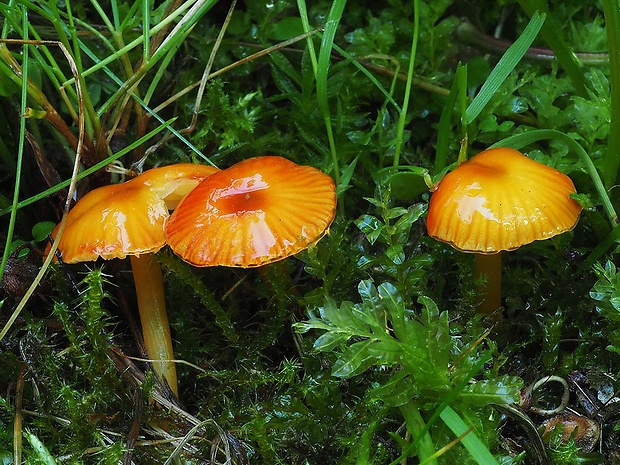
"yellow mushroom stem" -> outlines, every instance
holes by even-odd
[[[166,380],[171,390],[178,396],[178,384],[170,331],[166,310],[162,274],[159,263],[152,254],[145,254],[138,256],[131,256],[131,261],[146,353],[151,361],[154,371],[161,377]]]
[[[488,314],[500,307],[501,303],[501,252],[493,254],[475,254],[475,279],[481,281],[484,279],[478,290],[482,299],[478,306],[478,312],[484,314]]]

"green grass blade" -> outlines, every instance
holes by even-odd
[[[12,15],[6,13],[3,15],[5,20],[3,22],[1,31],[1,35],[0,37],[4,39],[8,37],[8,34],[11,29],[11,24]],[[13,6],[14,0],[10,0],[6,6],[6,10],[10,12],[11,11],[13,10]]]
[[[468,159],[468,124],[467,113],[468,91],[467,82],[468,78],[467,73],[467,64],[458,68],[456,72],[456,79],[458,90],[458,107],[460,115],[461,129],[462,134],[459,152],[457,160],[457,165],[462,163]]]
[[[203,0],[195,4],[186,12],[173,29],[164,39],[148,60],[143,62],[136,72],[132,75],[121,85],[119,89],[108,101],[108,105],[113,106],[120,102],[124,101],[128,95],[132,95],[146,74],[162,59],[168,54],[170,50],[177,46],[187,37],[196,23],[210,8],[214,6],[217,0]],[[153,27],[150,31],[154,31],[156,27],[163,23],[163,21]],[[105,58],[102,63],[106,61]]]
[[[97,0],[90,0],[92,5],[95,10],[99,15],[106,27],[110,32],[110,33],[115,34],[117,30],[114,25],[105,12]]]
[[[22,169],[26,130],[26,118],[25,116],[28,103],[28,79],[29,57],[29,46],[24,44],[22,48],[22,81],[20,111],[18,151],[16,163],[15,182],[13,194],[12,204],[10,208],[10,215],[2,258],[0,265],[0,280],[1,282],[11,250],[11,245],[16,221],[19,199]],[[28,41],[28,10],[22,6],[23,39]]]
[[[340,172],[336,146],[334,137],[330,111],[328,101],[328,76],[331,58],[331,53],[336,32],[346,4],[346,0],[334,0],[325,25],[317,64],[316,81],[317,103],[325,122],[332,161],[332,168],[337,187],[340,185]]]
[[[201,17],[209,11],[217,2],[217,0],[202,0],[195,3],[183,17],[179,21],[171,32],[165,38],[148,60],[149,68],[162,57],[167,54],[170,48],[184,40]]]
[[[305,0],[297,0],[297,3],[304,32],[307,33],[312,30],[312,28],[309,23],[309,20]],[[313,39],[309,36],[306,40],[309,53],[315,77],[316,77],[317,73],[318,65],[316,51],[314,45]]]
[[[168,130],[179,140],[188,147],[191,151],[211,165],[213,165],[213,162],[195,147],[191,142],[175,129],[169,126]],[[166,124],[162,118],[149,107],[147,103],[134,94],[132,94],[132,98],[140,104],[142,108],[162,124]],[[108,75],[108,77],[120,86],[123,86],[123,81],[117,76],[106,66],[103,71]],[[84,44],[81,44],[82,51],[93,60],[97,59],[96,55]],[[101,105],[99,112],[102,113],[104,109],[108,108],[108,103]]]
[[[71,9],[71,4],[69,0],[65,2],[69,23],[68,21],[68,26],[70,33],[72,45],[73,57],[77,69],[81,87],[85,89],[87,88],[86,82],[84,80],[80,75],[83,66],[81,56],[77,30],[75,26],[74,19]],[[82,102],[85,110],[84,113],[89,117],[85,118],[86,126],[86,133],[92,138],[95,134],[99,134],[100,130],[99,118],[97,117],[96,112],[92,103],[91,97],[89,92],[84,92],[82,96]],[[79,102],[75,105],[79,107]]]
[[[494,94],[513,70],[529,48],[538,34],[545,21],[545,13],[536,12],[533,16],[521,35],[506,51],[494,68],[476,96],[467,109],[466,120],[469,125],[474,121],[490,100]]]
[[[438,174],[446,167],[449,144],[449,140],[453,137],[451,121],[455,106],[458,93],[458,70],[462,65],[457,66],[457,72],[453,81],[449,95],[444,104],[437,129],[437,136],[435,160],[432,171],[434,175]]]
[[[404,131],[406,120],[407,112],[411,91],[417,45],[419,34],[419,23],[420,9],[419,0],[414,0],[414,28],[412,36],[412,43],[410,53],[410,58],[402,107],[399,117],[398,123],[394,156],[393,166],[399,166],[400,154],[402,148]]]
[[[123,32],[133,20],[141,6],[139,1],[135,1],[130,7],[128,11],[125,14],[125,16],[120,24],[116,29],[118,32]],[[151,31],[150,33],[151,37],[152,35]]]
[[[143,41],[143,60],[146,61],[149,59],[150,49],[150,4],[149,0],[142,0],[143,10],[142,14],[143,18],[143,35],[142,33]]]
[[[110,3],[110,7],[112,11],[112,19],[114,27],[114,30],[119,31],[120,29],[120,18],[118,6],[118,2],[116,0],[112,0]]]
[[[443,421],[457,437],[466,434],[462,437],[461,442],[468,451],[473,459],[480,465],[499,465],[499,463],[491,453],[486,446],[478,437],[474,431],[467,432],[470,428],[450,406],[446,406],[442,411],[440,416]]]
[[[611,117],[607,150],[603,157],[602,170],[605,185],[609,188],[615,184],[620,166],[620,6],[618,0],[604,0],[603,3],[609,51],[610,75],[609,79],[611,91],[610,95]]]
[[[141,35],[114,53],[109,55],[103,59],[97,61],[95,65],[83,71],[82,78],[84,78],[97,71],[103,68],[123,55],[127,53],[144,42],[144,41]],[[166,27],[172,22],[176,21],[183,13],[195,3],[195,0],[187,0],[172,13],[164,18],[150,29],[150,35],[151,37]],[[63,84],[68,85],[73,84],[73,77]]]
[[[331,53],[335,36],[346,2],[345,0],[334,0],[328,16],[327,22],[324,27],[324,32],[322,37],[321,46],[317,63],[317,70],[316,81],[318,105],[323,114],[329,114],[328,95],[328,76],[331,58]]]

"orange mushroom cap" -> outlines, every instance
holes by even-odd
[[[58,245],[64,263],[75,263],[83,261],[93,261],[100,257],[104,259],[124,258],[128,255],[138,255],[157,251],[165,244],[164,225],[169,215],[169,209],[177,205],[181,198],[203,179],[218,170],[210,166],[187,164],[177,164],[150,170],[125,183],[106,186],[94,190],[85,195],[69,212],[64,232]],[[51,236],[56,237],[58,225]]]
[[[167,222],[165,233],[167,242],[176,253],[191,264],[198,266],[217,266],[250,267],[259,266],[282,259],[299,252],[320,239],[326,232],[334,217],[336,201],[335,186],[331,177],[312,167],[298,165],[284,158],[275,156],[266,156],[248,159],[214,174],[200,183],[195,189],[186,196]]]
[[[532,160],[516,150],[508,148],[497,148],[484,151],[462,164],[444,177],[431,197],[427,221],[427,230],[429,235],[462,251],[490,254],[505,250],[512,250],[536,240],[546,239],[575,228],[582,207],[569,197],[576,190],[570,178],[557,170]]]

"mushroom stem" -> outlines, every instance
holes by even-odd
[[[485,282],[480,285],[479,290],[482,299],[477,308],[479,313],[488,314],[500,307],[501,303],[501,252],[493,254],[475,254],[475,275],[476,281],[485,278]]]
[[[156,373],[166,380],[171,390],[178,396],[176,367],[173,361],[174,356],[169,325],[166,312],[162,273],[159,263],[152,254],[144,254],[139,256],[132,255],[131,259],[143,336],[146,352]]]

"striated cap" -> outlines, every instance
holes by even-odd
[[[335,215],[336,199],[335,186],[331,177],[312,167],[298,165],[284,158],[275,156],[266,156],[248,159],[216,173],[203,181],[184,199],[168,220],[166,228],[166,239],[173,251],[186,261],[196,266],[212,266],[255,267],[283,259],[299,252],[320,239],[327,231]]]
[[[505,250],[512,250],[536,240],[546,239],[570,230],[575,227],[582,207],[569,196],[576,191],[570,178],[557,170],[532,160],[516,150],[508,148],[497,148],[484,151],[460,165],[442,179],[430,200],[427,222],[427,230],[429,235],[462,251],[490,254]]]
[[[124,258],[128,255],[139,255],[158,251],[165,244],[164,227],[170,209],[175,207],[183,196],[193,188],[203,179],[218,170],[209,166],[186,164],[177,164],[150,170],[125,183],[106,186],[94,190],[85,195],[69,212],[64,232],[58,245],[64,263],[75,263],[85,261],[93,261],[100,257],[104,259]],[[51,235],[56,236],[58,225]]]

